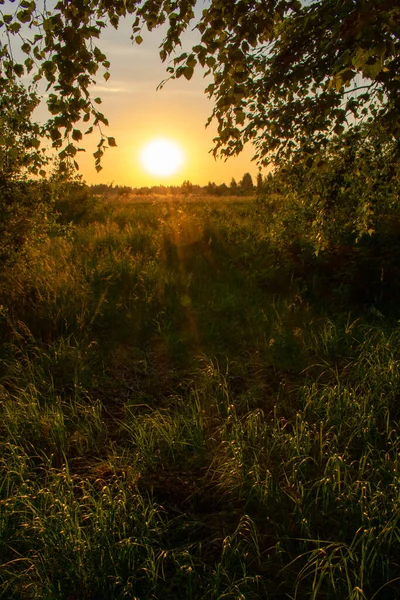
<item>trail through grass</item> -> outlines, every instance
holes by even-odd
[[[399,597],[400,484],[399,469],[400,328],[392,312],[349,301],[351,295],[332,277],[306,244],[298,249],[281,239],[254,201],[132,203],[118,200],[112,205],[94,204],[92,219],[40,244],[2,275],[0,306],[0,461],[0,597],[11,600],[217,599],[394,599]]]

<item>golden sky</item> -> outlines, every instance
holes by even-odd
[[[215,124],[205,128],[205,124],[212,111],[212,103],[204,92],[207,83],[201,72],[195,73],[191,81],[184,79],[169,81],[162,90],[155,90],[160,82],[166,78],[166,64],[161,62],[157,52],[164,33],[160,29],[143,33],[144,42],[139,46],[130,41],[129,20],[121,23],[117,32],[110,26],[105,31],[99,45],[111,63],[111,76],[108,82],[103,81],[99,70],[98,84],[93,88],[93,95],[102,97],[103,103],[100,107],[109,120],[109,127],[104,130],[105,135],[115,137],[118,147],[107,150],[102,160],[103,170],[97,175],[94,166],[93,153],[99,138],[95,131],[91,136],[84,136],[86,152],[77,155],[81,173],[87,183],[111,183],[136,187],[156,185],[181,185],[184,179],[203,186],[210,181],[229,184],[232,178],[240,180],[245,172],[250,172],[254,179],[258,170],[255,163],[251,162],[252,148],[248,146],[239,157],[231,158],[226,161],[216,160],[209,152],[213,144],[212,140],[216,133]],[[140,157],[143,147],[154,138],[167,138],[179,145],[184,155],[184,164],[173,176],[156,176],[145,172]],[[187,44],[196,43],[195,35],[191,32],[185,36]]]

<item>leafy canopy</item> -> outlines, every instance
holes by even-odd
[[[33,92],[28,92],[23,85],[17,83],[12,80],[5,80],[0,98],[0,179],[9,180],[25,168],[38,172],[45,161],[43,153],[39,151],[40,143],[40,125],[30,120],[33,111],[39,103],[39,97]]]
[[[107,118],[100,110],[101,98],[92,98],[89,89],[101,69],[105,81],[110,77],[110,62],[97,44],[102,29],[110,25],[117,28],[122,18],[129,17],[132,22],[132,41],[140,45],[144,29],[151,30],[165,22],[169,27],[160,49],[162,61],[170,61],[167,70],[171,78],[184,77],[190,80],[197,65],[205,68],[212,81],[205,90],[215,100],[211,118],[217,119],[218,131],[213,152],[226,156],[239,153],[248,140],[256,146],[256,158],[263,163],[283,161],[304,152],[311,154],[328,144],[329,139],[360,122],[377,124],[391,137],[400,135],[400,4],[395,0],[234,0],[210,0],[201,12],[195,10],[198,0],[60,0],[51,11],[44,1],[24,0],[19,2],[0,0],[0,87],[13,86],[27,74],[31,76],[30,94],[43,79],[47,85],[47,105],[51,116],[39,134],[49,136],[54,147],[59,149],[61,159],[75,156],[84,133],[91,133],[96,126],[100,131],[100,142],[94,155],[98,170],[105,147],[115,145],[115,138],[104,136],[102,126],[107,124]],[[197,29],[200,37],[199,44],[177,56],[182,34],[188,27]],[[82,131],[82,122],[88,129]]]

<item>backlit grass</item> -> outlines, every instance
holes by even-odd
[[[334,280],[330,289],[325,267],[306,243],[279,238],[277,224],[252,201],[107,203],[98,200],[86,221],[33,247],[27,261],[22,259],[2,274],[0,321],[2,340],[0,352],[0,557],[1,598],[10,599],[83,600],[146,599],[375,599],[399,598],[400,483],[399,466],[400,329],[392,311],[349,302],[351,295]]]

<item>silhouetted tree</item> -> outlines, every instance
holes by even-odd
[[[254,187],[252,177],[250,173],[245,173],[240,183],[240,188],[244,191],[248,192],[253,191]]]
[[[227,195],[227,194],[229,190],[228,186],[224,183],[222,183],[222,184],[218,186],[218,195]]]
[[[209,181],[205,189],[206,189],[206,193],[210,195],[217,195],[217,187],[218,187],[215,182],[211,182]]]
[[[181,189],[184,194],[187,195],[193,192],[193,186],[192,184],[189,180],[185,180],[182,184]]]

